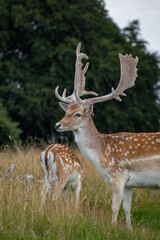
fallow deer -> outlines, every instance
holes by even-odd
[[[75,68],[75,73],[74,90],[72,95],[66,97],[66,89],[61,97],[58,92],[58,86],[55,90],[56,97],[61,101],[60,105],[65,112],[65,115],[55,126],[58,131],[73,131],[75,137],[75,141],[83,155],[96,167],[106,182],[112,185],[113,192],[112,197],[112,222],[113,224],[117,223],[117,217],[121,202],[123,199],[123,206],[126,217],[126,226],[131,229],[130,211],[131,207],[132,188],[160,189],[160,132],[152,133],[129,133],[125,132],[112,134],[103,134],[99,133],[95,126],[91,116],[93,111],[93,104],[115,99],[121,101],[120,95],[125,96],[124,91],[133,86],[137,76],[137,70],[136,66],[138,62],[138,57],[134,58],[130,55],[124,55],[119,54],[121,70],[121,75],[119,83],[115,91],[112,87],[111,93],[100,97],[95,97],[82,100],[80,97],[88,94],[97,96],[96,92],[89,92],[85,91],[85,74],[88,68],[88,62],[82,70],[82,58],[88,59],[88,56],[80,51],[81,44],[79,43],[77,47],[76,54],[77,56]]]
[[[59,197],[63,189],[68,187],[69,185],[74,191],[75,189],[76,197],[76,204],[78,204],[79,200],[79,196],[81,188],[81,184],[82,170],[81,164],[78,158],[71,150],[71,149],[64,145],[58,144],[52,144],[44,150],[41,154],[41,162],[45,177],[45,183],[42,191],[43,203],[45,202],[46,196],[49,190],[51,190],[51,183],[55,181],[55,188],[53,192],[53,196],[52,199],[55,200]]]

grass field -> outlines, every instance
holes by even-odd
[[[0,240],[8,240],[25,239],[29,240],[36,239],[40,240],[44,239],[49,240],[81,240],[126,239],[135,239],[156,240],[160,239],[160,191],[151,192],[146,190],[134,190],[132,205],[132,218],[133,232],[126,231],[124,213],[121,207],[119,215],[118,224],[116,228],[111,225],[111,187],[105,183],[95,168],[76,150],[78,156],[82,163],[84,173],[82,185],[82,190],[80,196],[80,205],[76,208],[74,204],[74,193],[69,193],[66,199],[62,198],[54,204],[48,197],[45,206],[42,206],[40,194],[42,187],[42,183],[38,183],[37,180],[44,179],[39,157],[42,149],[32,145],[24,148],[17,148],[13,150],[7,149],[0,152],[0,174],[4,175],[7,168],[17,160],[18,164],[7,182],[1,182],[0,189]],[[31,174],[35,177],[31,185],[25,185],[20,180],[27,174]]]

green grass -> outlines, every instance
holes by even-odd
[[[42,184],[36,182],[37,179],[43,179],[43,174],[40,163],[39,157],[41,150],[34,147],[25,147],[25,149],[19,148],[13,151],[9,149],[0,153],[0,159],[1,163],[0,172],[3,176],[6,169],[16,160],[18,160],[18,164],[11,177],[6,183],[1,183],[0,188],[0,240],[33,239],[44,240],[82,240],[123,239],[127,240],[132,239],[137,240],[141,239],[150,240],[160,239],[160,195],[158,190],[153,195],[150,191],[144,190],[134,190],[132,205],[132,217],[133,232],[127,231],[125,224],[125,217],[122,208],[120,210],[117,227],[111,226],[111,196],[112,194],[111,187],[105,183],[95,168],[77,152],[82,164],[84,172],[82,188],[79,207],[75,207],[74,200],[74,192],[69,193],[66,199],[61,198],[57,202],[53,202],[48,198],[44,207],[41,203],[41,199],[40,195],[42,187]],[[16,179],[21,179],[26,174],[33,174],[35,179],[30,186],[23,184]]]

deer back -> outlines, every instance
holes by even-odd
[[[45,163],[47,171],[49,171],[54,163],[55,165],[56,163],[56,171],[57,177],[62,174],[62,172],[68,173],[69,174],[74,171],[81,172],[82,170],[81,164],[78,158],[71,150],[71,149],[64,145],[58,144],[53,144],[51,145],[45,149]]]

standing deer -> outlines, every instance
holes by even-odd
[[[56,183],[55,186],[52,199],[55,200],[59,197],[63,189],[69,186],[76,191],[76,202],[78,205],[79,199],[79,195],[81,187],[81,181],[82,171],[81,164],[78,158],[69,148],[64,145],[58,144],[52,144],[44,150],[41,154],[41,162],[45,177],[45,183],[42,191],[43,203],[46,198],[46,196],[49,190],[51,190],[51,183],[54,182]]]
[[[120,81],[115,91],[112,87],[111,93],[100,97],[95,97],[83,100],[80,97],[88,94],[97,96],[97,93],[85,91],[85,74],[88,68],[88,62],[82,70],[82,58],[88,59],[87,55],[83,53],[80,53],[81,44],[79,43],[76,50],[77,60],[76,58],[75,73],[74,90],[71,96],[66,97],[66,91],[65,89],[61,97],[58,92],[58,86],[55,90],[55,95],[61,102],[59,103],[61,107],[65,112],[65,115],[55,126],[58,131],[73,131],[75,137],[75,141],[83,155],[96,167],[106,182],[112,185],[113,194],[112,197],[112,223],[117,224],[117,217],[121,202],[123,199],[123,207],[125,212],[127,228],[131,229],[130,211],[131,207],[132,189],[133,188],[160,189],[160,133],[129,133],[125,132],[113,134],[102,134],[98,132],[91,117],[93,110],[93,104],[115,99],[121,101],[120,95],[125,96],[124,91],[133,86],[137,76],[137,70],[136,66],[138,62],[138,57],[134,58],[130,55],[124,55],[119,54],[121,70],[121,74]]]

